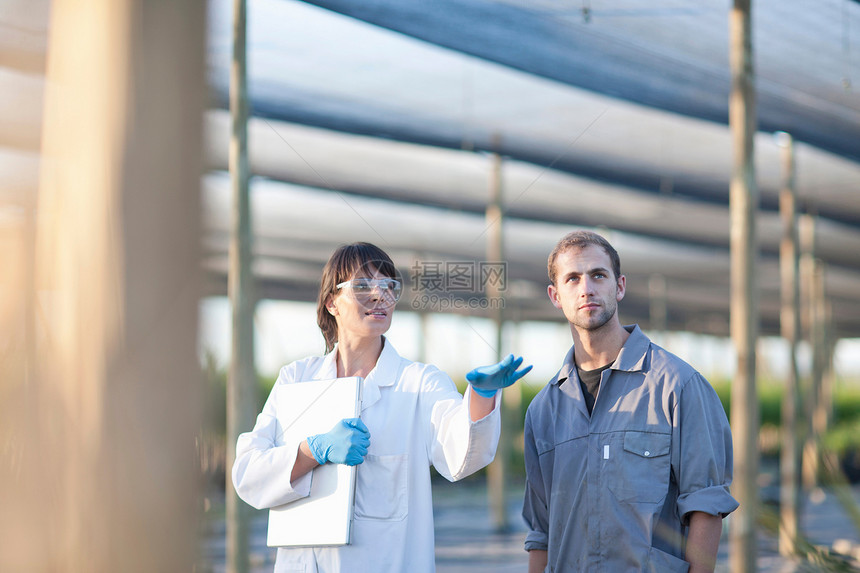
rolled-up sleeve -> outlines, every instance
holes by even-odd
[[[310,495],[313,471],[291,483],[290,478],[296,459],[301,439],[289,439],[281,443],[276,415],[277,411],[278,391],[282,384],[291,382],[290,371],[286,366],[281,372],[252,431],[239,435],[236,446],[236,456],[232,469],[232,478],[235,489],[240,498],[250,505],[258,509],[272,508]]]
[[[549,513],[546,492],[538,454],[533,433],[531,416],[527,412],[524,428],[524,457],[526,473],[526,484],[522,515],[529,529],[525,541],[525,550],[548,550]]]
[[[694,374],[682,390],[676,410],[673,431],[674,443],[680,445],[673,450],[672,463],[679,487],[678,508],[682,521],[686,523],[690,513],[696,511],[724,517],[736,509],[739,505],[729,492],[732,479],[733,456],[731,430],[722,406],[716,393],[707,381],[698,374]]]

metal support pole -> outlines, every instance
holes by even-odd
[[[818,482],[819,456],[814,421],[819,395],[815,372],[815,324],[814,301],[816,297],[815,274],[816,276],[815,243],[815,218],[808,214],[801,217],[799,223],[799,232],[801,251],[800,271],[801,277],[801,287],[802,321],[813,359],[813,367],[809,382],[803,392],[806,418],[806,435],[802,455],[802,480],[804,489],[808,491],[815,487]]]
[[[793,555],[798,553],[799,516],[800,454],[804,431],[800,418],[800,385],[797,358],[797,346],[801,337],[800,316],[799,241],[798,228],[794,146],[791,135],[779,134],[783,165],[783,182],[780,194],[780,208],[782,223],[782,237],[780,247],[781,301],[780,323],[782,336],[789,345],[789,366],[782,400],[782,444],[780,464],[781,475],[779,548],[782,555]]]
[[[825,381],[827,355],[826,326],[826,298],[824,286],[824,265],[820,260],[816,259],[813,266],[811,299],[812,321],[812,356],[813,360],[812,371],[813,392],[815,393],[814,408],[812,416],[812,426],[814,443],[816,450],[816,460],[820,460],[820,441],[827,431],[829,403],[831,398]]]
[[[513,439],[508,402],[515,391],[508,389],[502,393],[501,417],[502,425],[499,446],[494,460],[488,468],[488,493],[493,527],[499,531],[507,530],[510,525],[507,514],[505,501],[509,477],[511,452]],[[504,217],[502,205],[502,157],[498,154],[493,154],[491,161],[490,184],[490,200],[486,208],[487,240],[487,263],[497,263],[504,261],[503,236]],[[496,281],[488,281],[486,287],[486,295],[491,303],[490,310],[496,331],[496,361],[501,360],[502,356],[504,317],[502,302],[502,294]]]
[[[730,569],[735,573],[746,573],[756,570],[756,520],[759,505],[757,480],[759,463],[758,442],[759,426],[756,381],[756,342],[758,334],[758,308],[756,276],[757,243],[755,217],[758,206],[758,193],[755,182],[754,159],[755,112],[750,0],[734,0],[730,16],[730,61],[732,82],[729,109],[730,126],[733,135],[734,165],[730,189],[731,236],[731,331],[737,355],[737,370],[732,386],[731,406],[735,469],[732,492],[741,504],[732,517],[730,537]]]
[[[822,280],[821,291],[823,295],[822,305],[823,349],[822,361],[823,369],[823,387],[822,398],[825,405],[825,430],[830,430],[833,421],[834,411],[834,398],[836,379],[834,360],[835,346],[837,341],[833,313],[833,305],[826,293],[826,268]]]
[[[248,571],[249,559],[250,508],[239,499],[233,486],[230,469],[235,459],[235,448],[238,435],[252,429],[256,406],[256,386],[254,360],[253,319],[255,304],[252,270],[252,231],[250,207],[247,124],[248,118],[246,48],[246,0],[233,0],[233,55],[230,80],[230,106],[232,122],[232,133],[229,155],[232,194],[231,231],[229,258],[228,290],[232,308],[232,349],[227,385],[227,432],[226,481],[227,573],[244,573]]]

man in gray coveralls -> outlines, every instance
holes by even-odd
[[[710,384],[688,364],[651,342],[637,326],[621,326],[616,306],[624,297],[626,284],[616,250],[600,235],[585,231],[567,234],[548,257],[549,298],[568,320],[574,343],[558,373],[530,403],[525,420],[525,459],[527,478],[523,515],[530,529],[524,546],[529,553],[529,573],[603,571],[615,573],[649,571],[695,573],[714,570],[723,518],[739,506],[729,492],[732,474],[732,449],[730,428],[720,401]]]

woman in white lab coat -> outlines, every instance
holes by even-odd
[[[435,367],[401,358],[385,335],[401,290],[394,265],[387,253],[369,243],[356,243],[338,248],[324,268],[318,300],[318,322],[326,342],[326,355],[299,360],[283,367],[253,430],[239,436],[232,476],[238,496],[258,509],[278,506],[308,496],[314,468],[325,462],[357,465],[354,515],[351,543],[347,546],[288,549],[278,548],[275,573],[432,573],[435,569],[430,464],[446,479],[456,481],[486,466],[495,455],[500,429],[498,389],[511,385],[532,367],[517,370],[522,360],[510,356],[499,364],[475,369],[466,375],[471,387],[462,397],[449,377]],[[275,426],[279,388],[294,382],[351,376],[364,377],[360,418],[342,421],[327,433],[276,446]]]

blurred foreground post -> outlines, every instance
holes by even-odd
[[[41,426],[34,397],[36,354],[34,263],[34,223],[32,199],[18,205],[23,216],[0,227],[0,509],[0,571],[17,571],[32,568],[42,572],[48,568],[37,537],[43,519],[33,513],[32,506],[44,483],[34,483],[40,476],[40,469],[51,470],[50,466],[40,467],[39,461],[44,453],[51,453],[57,449],[37,451]],[[0,207],[9,208],[10,204],[4,203]]]
[[[233,54],[230,79],[230,105],[232,130],[229,153],[232,201],[229,258],[228,288],[232,314],[232,349],[227,384],[226,482],[225,487],[227,540],[226,555],[228,573],[245,573],[249,566],[250,508],[238,498],[232,483],[231,468],[235,458],[236,441],[240,433],[251,430],[257,405],[253,339],[253,320],[255,303],[252,269],[252,232],[249,189],[247,73],[246,54],[247,7],[245,0],[233,0]]]
[[[731,246],[731,333],[737,355],[737,370],[732,384],[731,403],[731,421],[734,449],[734,483],[731,491],[741,505],[731,517],[730,569],[734,573],[745,573],[756,570],[756,518],[758,514],[758,443],[759,427],[756,382],[756,344],[758,333],[757,251],[756,220],[758,194],[755,179],[753,142],[756,130],[755,96],[751,31],[751,0],[734,0],[730,16],[730,62],[732,83],[729,105],[729,121],[733,137],[734,165],[730,188]]]
[[[781,474],[779,548],[781,554],[787,556],[798,554],[799,516],[800,460],[801,444],[805,433],[800,414],[800,384],[797,357],[797,347],[801,338],[800,311],[799,246],[795,158],[793,138],[788,134],[779,134],[783,162],[783,182],[780,194],[780,208],[782,223],[782,237],[780,247],[781,307],[780,320],[781,334],[789,346],[789,365],[783,394],[781,427],[782,443],[780,458],[780,470]]]
[[[198,491],[199,472],[194,444],[200,428],[201,380],[196,347],[198,288],[202,109],[205,101],[204,54],[205,1],[173,3],[137,0],[52,1],[44,117],[41,183],[38,202],[35,304],[37,308],[36,375],[16,387],[15,379],[4,379],[0,431],[2,437],[0,571],[89,573],[192,571],[197,553]]]

